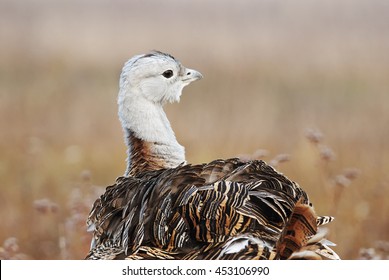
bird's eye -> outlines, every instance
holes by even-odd
[[[173,75],[173,71],[171,70],[166,70],[162,75],[166,78],[171,78]]]

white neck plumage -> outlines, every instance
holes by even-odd
[[[161,104],[157,104],[142,98],[137,98],[136,95],[120,93],[118,101],[119,107],[119,116],[125,135],[125,140],[128,146],[128,154],[126,176],[134,176],[140,172],[165,168],[174,168],[185,161],[185,152],[184,147],[177,142],[176,138]]]

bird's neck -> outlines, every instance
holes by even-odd
[[[179,144],[176,139],[173,131],[162,107],[153,103],[143,102],[138,102],[133,100],[130,102],[124,102],[125,105],[119,105],[119,115],[125,134],[125,138],[128,148],[128,154],[126,176],[135,176],[141,172],[161,169],[166,168],[174,168],[185,161],[185,152],[184,147]]]

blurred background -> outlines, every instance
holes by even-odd
[[[217,158],[240,157],[265,159],[307,191],[319,215],[336,215],[336,219],[329,227],[329,238],[337,244],[336,250],[343,259],[389,258],[389,1],[337,0],[317,1],[307,0],[179,1],[70,0],[64,1],[40,0],[0,0],[0,258],[39,259],[84,259],[89,247],[90,236],[86,231],[85,220],[95,199],[125,171],[126,149],[117,115],[116,100],[119,76],[123,63],[132,56],[155,49],[170,53],[176,57],[186,66],[202,72],[204,79],[185,88],[180,104],[167,105],[166,110],[179,142],[186,147],[188,162],[201,163]]]

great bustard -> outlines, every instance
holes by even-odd
[[[119,114],[128,147],[128,166],[124,176],[118,178],[114,185],[107,187],[105,194],[96,200],[87,222],[89,230],[94,232],[88,259],[286,259],[290,258],[319,259],[323,258],[338,259],[337,254],[329,247],[332,243],[324,239],[323,231],[319,231],[318,226],[331,221],[331,217],[317,216],[307,195],[303,189],[262,161],[242,161],[238,159],[216,160],[206,164],[194,165],[185,163],[185,150],[177,141],[163,109],[165,103],[179,101],[184,86],[203,77],[199,72],[186,68],[173,56],[155,51],[148,54],[133,57],[124,66],[120,79],[120,89],[118,98]]]

